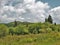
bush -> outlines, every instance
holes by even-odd
[[[43,29],[40,29],[39,32],[41,33],[45,33],[47,32]]]
[[[27,28],[23,26],[17,26],[15,29],[15,34],[19,35],[22,34],[28,34],[29,32]]]
[[[30,25],[28,29],[30,33],[34,34],[38,34],[39,32],[40,27],[36,24],[31,24],[33,25]]]
[[[12,27],[10,27],[9,30],[9,34],[13,35],[14,33],[15,35],[15,29]]]
[[[48,33],[52,32],[52,29],[51,28],[47,28],[46,31],[46,33]]]
[[[0,37],[8,35],[9,31],[7,26],[4,25],[0,25]]]

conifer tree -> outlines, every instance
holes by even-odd
[[[48,17],[48,21],[49,23],[53,23],[53,20],[50,14]]]
[[[56,23],[53,24],[56,25]]]
[[[45,22],[48,22],[48,20],[49,19],[45,18]]]
[[[14,23],[14,27],[18,26],[17,25],[17,21],[15,19]]]

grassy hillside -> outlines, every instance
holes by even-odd
[[[0,45],[60,45],[60,33],[56,33],[52,32],[54,33],[41,34],[34,34],[26,35],[22,35],[16,36],[18,35],[12,35],[14,36],[9,35],[3,38],[0,38]]]
[[[34,23],[24,22],[20,22],[16,21],[18,22],[13,22],[6,24],[0,24],[0,45],[60,45],[59,41],[60,43],[60,25],[58,24],[52,24],[47,22],[43,23]]]

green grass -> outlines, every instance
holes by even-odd
[[[0,38],[0,45],[60,45],[60,33],[47,33],[43,34],[36,34],[24,35],[12,35],[14,36],[10,35],[6,36],[7,37]]]

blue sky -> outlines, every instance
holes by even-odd
[[[22,21],[35,22],[44,22],[45,21],[45,17],[46,19],[49,15],[50,14],[52,16],[53,20],[53,22],[60,23],[60,0],[0,0],[0,18],[1,22],[5,23],[12,22],[16,20],[18,21]]]
[[[36,1],[41,1],[45,3],[47,2],[51,7],[55,7],[60,6],[60,0],[38,0]]]

